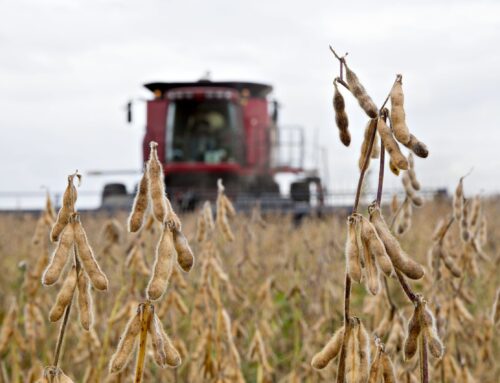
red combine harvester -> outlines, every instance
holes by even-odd
[[[278,103],[267,99],[273,88],[265,84],[246,82],[215,82],[201,80],[196,82],[167,83],[159,82],[145,84],[155,97],[147,102],[147,122],[143,145],[144,162],[148,158],[150,140],[158,143],[158,155],[163,162],[167,192],[172,200],[182,208],[193,209],[198,203],[215,198],[217,179],[222,179],[229,195],[235,200],[237,207],[246,210],[259,202],[263,210],[309,210],[314,196],[318,207],[323,205],[321,181],[316,172],[303,170],[303,133],[300,128],[286,129],[277,127]],[[283,173],[294,174],[296,179],[291,185],[289,197],[282,197],[275,175]],[[120,188],[115,184],[105,186],[103,205],[111,197],[115,197]],[[132,114],[129,108],[129,122]]]

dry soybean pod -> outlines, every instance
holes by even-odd
[[[391,360],[388,355],[384,352],[383,351],[381,358],[383,373],[384,383],[396,383],[396,379],[394,366]]]
[[[433,274],[435,279],[437,280],[441,278],[440,261],[442,258],[441,251],[441,247],[438,241],[435,241],[429,250],[428,255],[428,264],[430,269],[433,270]]]
[[[430,353],[433,357],[438,359],[442,358],[444,351],[444,347],[436,332],[432,332],[432,331],[428,329],[427,328],[425,333],[427,338],[427,340],[428,348]]]
[[[35,341],[37,337],[35,320],[33,306],[35,304],[27,302],[24,307],[23,311],[24,321],[24,326],[26,338],[28,342],[31,352],[35,352]]]
[[[112,357],[110,363],[110,373],[116,373],[120,371],[124,368],[128,361],[133,350],[136,339],[141,329],[141,312],[138,310],[136,314],[129,321],[122,335],[121,335],[119,344],[115,353]]]
[[[180,365],[182,361],[180,354],[174,346],[171,340],[166,333],[163,327],[160,322],[160,326],[161,334],[163,339],[164,351],[166,358],[166,365],[170,367],[176,367]]]
[[[421,158],[427,158],[429,154],[429,152],[427,146],[412,134],[410,134],[410,141],[406,144],[403,145],[405,146],[411,150],[416,155]]]
[[[132,266],[135,271],[145,276],[149,276],[150,271],[145,262],[142,248],[140,244],[135,244],[129,252],[125,264],[128,268]]]
[[[374,156],[375,148],[375,143],[378,143],[377,137],[374,138],[374,142],[371,153],[368,153],[369,145],[373,133],[377,128],[377,118],[372,118],[374,119],[370,119],[365,128],[364,133],[363,141],[362,143],[360,156],[358,162],[359,169],[361,170],[364,164],[365,159],[368,155],[371,158],[378,158]],[[368,160],[367,167],[369,166],[370,158]]]
[[[423,205],[423,201],[421,197],[417,195],[412,185],[411,178],[408,171],[405,171],[403,175],[402,180],[405,191],[407,195],[410,199],[414,206],[415,206],[419,207]]]
[[[391,206],[390,204],[391,210],[391,212],[393,215],[397,213],[399,209],[399,202],[397,194],[393,194],[391,201]]]
[[[234,339],[232,331],[231,319],[228,313],[225,309],[219,310],[220,314],[220,319],[223,324],[225,336],[229,345],[230,351],[235,363],[239,366],[241,365],[241,359],[237,348],[234,342]]]
[[[171,204],[170,200],[166,197],[165,198],[165,203],[167,207],[167,213],[166,222],[172,231],[173,230],[181,231],[182,227],[181,221],[175,212]]]
[[[340,327],[334,334],[321,351],[315,354],[311,362],[312,367],[318,370],[325,368],[331,360],[332,360],[337,356],[341,349],[344,336],[344,327]]]
[[[161,163],[158,158],[157,150],[158,144],[152,141],[150,144],[150,157],[147,164],[147,169],[149,181],[149,187],[152,205],[153,214],[157,221],[162,223],[166,220],[167,210],[165,191],[165,186],[163,168]]]
[[[365,255],[364,253],[365,251],[362,239],[361,238],[361,222],[358,214],[353,214],[353,215],[356,219],[355,230],[356,228],[356,241],[359,252],[359,259],[362,271],[362,275],[364,274],[363,272],[365,268]]]
[[[154,359],[157,365],[164,368],[166,364],[166,356],[164,348],[164,342],[162,334],[161,325],[160,321],[155,312],[152,319],[149,323],[148,331],[151,336],[153,347],[154,355]]]
[[[78,276],[78,285],[77,283],[78,291],[78,297],[79,316],[80,322],[83,328],[87,331],[89,331],[93,324],[93,307],[92,296],[90,290],[90,283],[88,277],[85,272],[81,270]]]
[[[410,258],[402,249],[397,239],[393,236],[384,220],[379,207],[375,205],[371,205],[369,208],[370,216],[370,220],[374,226],[380,238],[384,244],[386,251],[394,266],[396,268],[405,274],[409,279],[421,279],[424,275],[424,270],[422,266]]]
[[[172,300],[173,305],[177,308],[178,311],[184,315],[186,315],[190,312],[187,306],[182,298],[176,291],[172,291],[169,296]]]
[[[463,200],[460,221],[461,237],[463,242],[465,243],[469,242],[470,238],[471,238],[471,234],[469,230],[469,221],[468,217],[469,213],[469,204],[464,202]]]
[[[445,236],[448,229],[448,227],[447,223],[443,218],[439,219],[434,230],[432,238],[434,241],[438,241]]]
[[[47,219],[48,215],[46,214],[42,214],[37,220],[34,233],[31,242],[35,246],[43,243],[44,238],[45,239],[47,228],[47,226],[51,227],[51,223],[49,223]]]
[[[487,222],[486,217],[483,216],[479,227],[478,236],[479,243],[482,247],[483,246],[487,243],[488,236],[487,229]]]
[[[354,97],[357,99],[360,106],[366,113],[370,118],[376,118],[378,115],[378,109],[377,107],[360,82],[358,76],[344,63],[346,70],[346,79],[350,90]]]
[[[46,201],[44,215],[46,216],[47,220],[53,223],[57,217],[55,211],[52,200],[49,193],[48,189],[47,188],[46,197]]]
[[[442,357],[444,350],[443,344],[442,343],[437,332],[434,316],[427,307],[426,302],[422,301],[421,305],[420,316],[420,320],[422,328],[427,339],[427,342],[430,354],[434,357],[438,359]]]
[[[386,252],[386,249],[375,228],[369,220],[362,216],[361,221],[361,236],[362,240],[366,243],[369,250],[374,256],[381,270],[389,277],[392,273],[393,269],[392,265],[391,260]]]
[[[407,197],[404,201],[403,203],[402,210],[403,212],[401,217],[398,223],[397,231],[398,235],[402,235],[407,232],[410,228],[411,226],[411,222],[413,211],[411,200]]]
[[[213,230],[215,225],[213,217],[213,213],[210,201],[205,201],[204,205],[203,206],[203,215],[208,229]]]
[[[420,184],[416,176],[414,159],[412,154],[411,152],[408,156],[408,165],[409,163],[408,175],[410,179],[413,189],[417,191],[421,188]]]
[[[351,136],[348,127],[349,123],[347,114],[345,110],[345,103],[344,98],[340,92],[337,83],[337,79],[335,79],[333,83],[334,87],[333,106],[335,114],[335,121],[339,131],[339,136],[341,141],[345,146],[349,146],[351,141]]]
[[[353,216],[349,216],[347,220],[347,238],[345,247],[345,251],[347,270],[351,278],[355,281],[359,283],[361,282],[362,273],[360,259],[360,250],[358,246],[356,235],[356,225],[358,224],[358,220]]]
[[[73,181],[75,176],[80,177],[79,173],[75,173],[75,174],[68,176],[68,184],[63,195],[62,205],[59,211],[55,222],[52,228],[50,236],[53,243],[59,240],[59,237],[64,228],[68,223],[70,219],[71,215],[75,210],[74,206],[77,198],[77,191],[74,185]]]
[[[46,332],[45,317],[41,310],[39,306],[35,304],[31,304],[31,310],[35,324],[35,327],[37,332],[37,336],[41,339],[45,339],[46,336]]]
[[[67,376],[60,368],[51,366],[49,366],[44,369],[43,375],[41,379],[36,382],[38,383],[74,383],[72,379]]]
[[[420,302],[416,306],[408,324],[408,333],[404,345],[404,359],[407,360],[411,359],[415,354],[417,350],[418,346],[418,339],[421,332],[420,313]]]
[[[74,383],[74,381],[63,372],[61,370],[61,372],[58,377],[58,383]]]
[[[34,361],[27,372],[26,377],[24,382],[27,383],[36,383],[43,382],[40,377],[43,377],[43,365],[38,361]],[[4,378],[3,382],[7,381]]]
[[[406,118],[404,107],[404,95],[402,87],[402,77],[403,76],[399,75],[392,89],[390,94],[391,106],[391,114],[392,128],[396,139],[403,144],[407,144],[410,140],[410,133],[406,123],[405,116]]]
[[[136,232],[142,227],[144,220],[145,214],[148,208],[149,202],[149,183],[148,172],[145,170],[140,181],[136,195],[134,199],[132,210],[128,219],[128,228],[129,232]]]
[[[60,236],[60,239],[48,265],[42,276],[42,283],[48,286],[56,283],[60,276],[62,270],[67,261],[72,246],[74,241],[74,229],[71,223],[65,226]]]
[[[236,211],[232,203],[228,197],[224,194],[221,195],[222,202],[226,211],[226,212],[229,217],[233,217],[236,215]]]
[[[134,263],[135,261],[136,270],[143,275],[148,276],[150,275],[150,270],[147,264],[146,263],[145,256],[143,250],[139,247],[136,252],[135,258]]]
[[[227,217],[228,213],[227,204],[226,206],[224,193],[220,191],[217,200],[217,211],[216,220],[217,224],[226,240],[230,242],[234,240],[234,235],[232,231]]]
[[[166,333],[158,316],[155,313],[153,317],[149,322],[148,332],[149,332],[152,338],[155,360],[158,365],[163,368],[167,366],[176,367],[181,364],[181,358],[179,353]]]
[[[473,322],[474,321],[474,317],[467,308],[464,303],[464,301],[457,296],[453,300],[454,307],[461,318],[465,321],[469,322]]]
[[[368,378],[369,374],[370,362],[370,339],[367,331],[365,327],[360,320],[360,325],[358,331],[358,345],[359,343],[358,349],[360,365],[359,366],[359,375],[358,382],[366,382]]]
[[[477,194],[472,200],[470,219],[469,225],[471,233],[475,234],[478,232],[479,226],[479,220],[481,213],[481,202],[480,198]]]
[[[82,264],[83,268],[89,277],[94,288],[98,290],[107,290],[108,286],[108,280],[106,276],[102,271],[96,260],[87,238],[85,231],[78,216],[73,223],[75,235],[75,240],[78,256]]]
[[[9,344],[9,341],[14,333],[16,326],[16,322],[18,314],[18,310],[17,301],[13,300],[5,317],[4,317],[0,333],[0,354],[2,354],[7,348]]]
[[[405,334],[399,316],[395,321],[387,339],[386,346],[386,350],[396,351],[402,348],[403,343]]]
[[[366,240],[361,239],[362,244],[364,260],[365,282],[368,291],[373,295],[377,295],[380,289],[380,278],[379,269],[376,262],[375,256],[371,250]]]
[[[175,249],[177,253],[177,261],[179,265],[185,272],[189,272],[193,266],[194,262],[194,256],[187,239],[180,230],[173,229],[173,237]]]
[[[380,136],[385,148],[394,164],[398,169],[403,170],[408,170],[408,161],[402,153],[397,142],[396,142],[390,129],[382,117],[379,117],[377,125],[377,130]]]
[[[389,168],[391,171],[395,176],[399,176],[400,172],[399,168],[394,164],[393,159],[390,159],[389,164]]]
[[[462,275],[461,271],[452,258],[448,253],[444,246],[444,245],[441,240],[439,243],[434,245],[439,247],[439,254],[445,265],[447,269],[451,272],[454,277],[458,278]]]
[[[491,320],[494,325],[497,324],[500,320],[500,288],[499,288],[496,293],[496,295],[495,299],[493,303],[491,314]]]
[[[198,215],[197,222],[197,228],[196,239],[198,242],[202,242],[206,238],[207,230],[207,223],[205,217],[204,211],[203,211]]]
[[[370,368],[368,383],[379,383],[380,379],[382,376],[383,372],[383,368],[381,362],[381,355],[382,351],[380,347],[377,347],[375,356]]]
[[[384,336],[390,332],[392,325],[393,327],[394,316],[395,312],[391,309],[392,310],[386,310],[386,311],[382,319],[374,330],[373,329],[373,334],[380,338],[384,337]]]
[[[29,277],[34,279],[33,283],[37,286],[33,286],[35,290],[38,288],[38,283],[42,276],[50,261],[51,255],[50,257],[49,250],[48,241],[45,241],[45,243],[39,243],[34,250],[38,257],[32,271],[30,268]],[[27,293],[30,294],[30,292]]]
[[[156,253],[155,262],[153,266],[153,273],[147,287],[147,295],[149,300],[155,300],[160,299],[167,287],[169,279],[171,275],[175,260],[176,254],[171,230],[165,225],[164,226],[161,237],[156,249]]]
[[[358,318],[353,318],[351,326],[350,334],[347,341],[346,353],[345,366],[345,379],[346,383],[360,383],[361,372],[360,369],[360,356],[359,347],[360,349],[359,341],[359,337],[360,323]]]
[[[66,308],[73,298],[74,292],[77,282],[77,271],[75,266],[72,266],[71,270],[68,273],[56,298],[56,300],[49,314],[49,319],[51,322],[55,322],[59,320],[63,314]]]

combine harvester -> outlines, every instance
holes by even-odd
[[[234,201],[239,210],[248,210],[259,204],[263,211],[275,210],[286,211],[301,215],[324,210],[323,187],[317,170],[305,170],[303,166],[304,156],[304,136],[301,128],[278,128],[278,102],[267,99],[273,88],[269,85],[249,82],[215,82],[201,80],[197,82],[168,83],[160,82],[145,84],[146,88],[152,92],[154,98],[147,101],[147,117],[146,130],[143,142],[143,159],[145,163],[149,155],[149,141],[158,142],[158,155],[163,162],[167,192],[172,201],[181,209],[190,210],[205,200],[214,200],[217,192],[217,180],[222,178],[227,193]],[[132,198],[123,184],[107,184],[103,193],[103,209],[131,205]],[[283,196],[275,179],[278,174],[291,174],[294,179],[290,186],[289,197]],[[129,102],[128,107],[128,122],[132,121],[131,106]],[[104,172],[91,172],[96,176]]]

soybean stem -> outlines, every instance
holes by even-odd
[[[366,157],[364,159],[362,168],[358,183],[354,205],[352,213],[356,213],[358,208],[359,200],[364,179],[365,174],[367,169],[370,156],[373,148],[374,140],[376,136],[377,126],[376,126],[370,138],[369,144]],[[396,82],[400,80],[401,76],[397,75],[389,93],[383,103],[379,110],[379,116],[381,115],[390,97],[393,88]],[[383,149],[384,147],[382,142],[381,149],[381,160],[384,160],[383,154]],[[379,183],[384,184],[383,183],[383,169],[382,172],[382,179],[379,178]],[[379,188],[382,189],[382,186],[379,184]]]
[[[409,299],[411,301],[414,303],[418,301],[417,295],[415,294],[407,283],[404,277],[399,270],[396,269],[395,272],[398,280],[405,293]]]
[[[381,201],[383,188],[384,177],[385,157],[385,148],[382,139],[380,141],[380,156],[379,177],[378,181],[377,198],[377,205],[379,206],[381,205]]]
[[[56,345],[55,353],[53,362],[53,366],[57,367],[59,362],[60,354],[68,321],[71,309],[73,299],[73,295],[70,302],[68,305],[65,310],[63,321],[60,328],[58,337]]]
[[[9,378],[7,372],[4,361],[2,360],[0,363],[0,377],[2,378],[2,382],[6,382],[5,383],[9,382]]]
[[[372,151],[377,129],[375,125],[375,128],[371,136],[365,158],[364,159],[360,175],[358,181],[356,192],[354,205],[351,214],[357,213],[358,206],[364,179],[366,171],[367,170],[370,157]],[[377,120],[376,124],[379,122]]]
[[[421,343],[420,341],[421,353],[420,352],[421,360],[420,359],[421,366],[421,382],[424,383],[429,383],[429,379],[428,358],[428,350],[427,339],[424,333],[420,335]]]
[[[380,109],[379,113],[380,115],[383,108],[384,110],[384,108],[387,103],[389,99],[393,89],[397,82],[400,82],[402,79],[402,75],[398,74],[397,76],[396,74],[396,78],[392,86],[390,91]]]
[[[406,196],[402,203],[398,206],[398,208],[394,214],[393,215],[392,220],[391,218],[390,230],[392,230],[397,218],[401,212],[405,204],[408,200],[408,197]]]
[[[390,294],[390,293],[387,281],[387,277],[384,276],[383,278],[384,288],[385,286],[386,295],[388,302],[391,308],[391,310],[395,311],[397,308],[397,307],[394,303]]]
[[[53,366],[58,367],[61,351],[63,344],[65,334],[71,310],[72,303],[74,298],[74,289],[69,303],[65,310],[63,321],[60,328],[57,341],[56,346],[53,363]],[[80,263],[78,257],[78,251],[75,243],[73,246],[74,250],[74,260],[76,268],[77,276],[77,282],[80,270]]]
[[[337,383],[345,383],[345,367],[347,348],[347,343],[350,335],[351,329],[351,323],[350,318],[345,321],[344,328],[344,332],[342,345],[339,360],[338,366]]]
[[[342,62],[343,61],[345,56],[341,57],[338,55],[332,47],[330,44],[329,48],[330,50],[338,60]],[[347,52],[346,55],[348,54]]]
[[[351,283],[351,279],[348,273],[346,271],[345,282],[345,291],[344,312],[344,321],[347,323],[349,321],[350,315],[350,303]]]
[[[339,76],[336,80],[347,89],[349,90],[349,85],[344,81],[343,76],[343,68],[345,64],[345,56],[349,55],[348,54],[346,51],[346,54],[344,56],[340,57],[331,46],[329,46],[330,50],[339,61],[339,65],[340,65],[339,71],[340,75]]]
[[[141,383],[144,369],[147,340],[149,324],[151,319],[152,305],[148,302],[140,305],[141,317],[141,327],[139,349],[137,356],[137,360],[136,367],[134,383]]]
[[[348,340],[350,324],[350,303],[351,283],[351,279],[348,273],[346,271],[345,276],[345,284],[344,307],[344,333],[342,346],[339,361],[338,368],[337,383],[344,383],[345,367],[345,361],[347,341]]]

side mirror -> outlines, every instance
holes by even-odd
[[[279,111],[279,104],[277,100],[273,100],[272,103],[272,109],[271,118],[274,124],[277,125],[278,121]]]
[[[127,113],[127,123],[132,123],[132,100],[128,101],[126,107]]]

